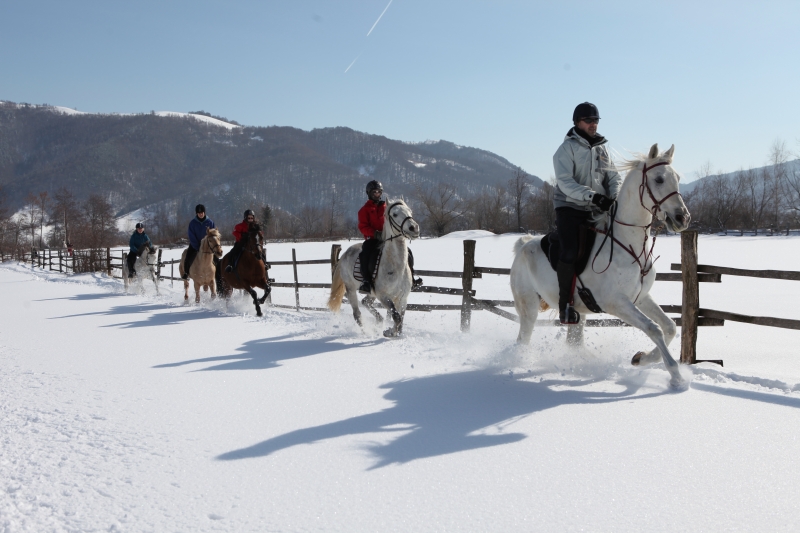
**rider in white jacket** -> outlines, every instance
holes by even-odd
[[[560,253],[557,271],[559,286],[559,308],[561,324],[577,324],[581,317],[569,304],[573,290],[572,284],[577,256],[579,227],[583,224],[592,223],[600,213],[608,211],[619,192],[622,180],[608,154],[606,147],[607,140],[596,132],[600,118],[597,106],[585,101],[576,107],[573,114],[573,125],[553,157],[557,185],[554,195],[557,228],[560,244]]]

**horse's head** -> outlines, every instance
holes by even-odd
[[[260,253],[264,238],[263,231],[260,224],[256,222],[250,222],[248,226],[248,232],[246,236],[246,242],[245,244],[251,252],[260,257]]]
[[[680,175],[671,167],[674,151],[674,145],[664,153],[659,154],[658,145],[654,144],[651,148],[642,168],[642,183],[640,187],[640,200],[644,208],[652,213],[658,220],[663,221],[669,230],[676,232],[680,232],[688,228],[690,221],[690,214],[679,192]]]
[[[412,239],[419,238],[420,234],[420,226],[413,218],[413,212],[404,201],[399,199],[391,200],[387,198],[387,207],[385,212],[384,229],[384,233],[388,229],[391,235],[386,238],[391,238],[402,235],[407,238]]]
[[[216,229],[207,228],[207,234],[205,238],[208,247],[213,254],[219,258],[221,258],[223,254],[223,250],[221,244],[221,236],[220,232]]]

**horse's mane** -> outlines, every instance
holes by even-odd
[[[220,231],[215,228],[213,228],[209,230],[208,229],[207,236],[203,238],[205,238],[209,236],[220,237],[221,237]]]
[[[648,162],[649,158],[647,155],[640,153],[636,152],[631,154],[632,157],[630,159],[626,158],[620,161],[614,163],[618,171],[627,172],[638,169]]]

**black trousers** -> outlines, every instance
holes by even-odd
[[[362,246],[362,250],[359,255],[360,261],[360,268],[362,276],[365,281],[372,281],[372,274],[369,270],[368,265],[371,256],[381,243],[376,239],[372,238],[365,241]],[[415,273],[414,266],[414,257],[410,248],[408,248],[408,262],[413,278]]]
[[[570,264],[574,264],[577,258],[579,243],[579,226],[587,224],[592,217],[591,211],[585,211],[568,207],[560,207],[556,209],[556,219],[557,231],[560,243],[560,253],[559,260],[564,263]]]
[[[184,262],[184,272],[188,273],[192,263],[196,257],[198,250],[193,248],[192,246],[188,246],[187,253]]]
[[[135,252],[132,251],[128,253],[127,260],[129,271],[133,271],[135,263],[137,258],[141,256],[144,251],[147,247],[147,243],[143,243],[145,244],[140,245],[137,251]]]

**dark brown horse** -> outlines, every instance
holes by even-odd
[[[262,316],[260,305],[264,303],[272,290],[266,275],[266,267],[262,253],[263,233],[259,224],[251,221],[247,234],[243,236],[242,242],[238,245],[242,248],[241,255],[232,272],[227,272],[227,266],[235,260],[234,252],[238,251],[236,247],[227,253],[220,262],[220,268],[222,272],[222,285],[220,293],[226,298],[230,297],[233,289],[242,289],[248,292],[251,296],[256,309],[257,316]],[[256,294],[255,287],[265,290],[263,297],[259,299]]]

